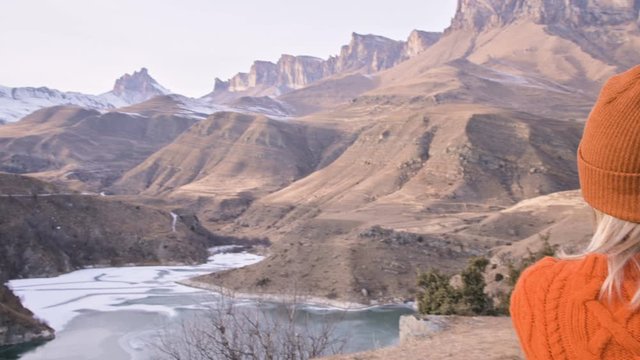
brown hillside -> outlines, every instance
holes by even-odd
[[[0,173],[0,184],[13,183],[11,188],[3,187],[0,196],[0,222],[3,230],[0,234],[0,273],[9,278],[35,276],[49,276],[91,265],[119,265],[133,263],[144,264],[167,263],[193,263],[205,261],[208,256],[207,248],[222,240],[201,228],[197,222],[187,216],[178,218],[175,232],[172,231],[172,217],[167,211],[110,197],[74,194],[44,193],[40,190],[55,190],[52,186],[42,186],[42,182],[27,177]],[[23,189],[14,192],[16,184],[22,184]]]
[[[263,194],[279,189],[323,166],[335,157],[341,142],[346,141],[341,133],[333,129],[283,121],[272,120],[267,117],[227,112],[219,112],[197,123],[174,141],[125,174],[114,186],[119,189],[153,195],[170,192],[174,192],[184,195],[224,195],[233,196],[240,193]]]
[[[67,183],[77,188],[97,191],[111,184],[124,172],[141,162],[158,149],[171,141],[196,121],[190,118],[160,114],[148,116],[118,112],[99,113],[95,111],[72,107],[61,106],[39,110],[20,121],[0,128],[0,171],[34,175],[47,180]]]
[[[553,244],[570,237],[575,249],[588,237],[588,214],[583,205],[560,211],[551,202],[532,212],[501,213],[519,201],[578,187],[575,154],[583,124],[605,78],[629,65],[638,52],[618,39],[634,43],[638,38],[636,9],[617,2],[590,2],[549,18],[550,2],[540,1],[526,11],[508,1],[484,2],[461,2],[461,11],[467,11],[468,18],[459,13],[456,21],[439,41],[415,57],[377,74],[377,87],[354,97],[348,104],[327,108],[300,119],[308,124],[321,123],[349,129],[357,138],[333,163],[254,203],[226,231],[267,234],[275,243],[272,256],[259,265],[229,273],[215,275],[211,280],[240,290],[244,287],[255,290],[257,282],[268,273],[271,281],[261,290],[276,292],[288,283],[305,284],[310,278],[315,285],[302,288],[316,295],[331,294],[332,284],[341,284],[337,296],[365,302],[407,296],[406,290],[413,279],[406,274],[420,267],[452,268],[461,261],[433,250],[413,248],[402,255],[391,247],[375,252],[381,244],[364,242],[360,235],[375,225],[428,238],[451,241],[450,250],[462,243],[461,252],[467,255],[501,246],[498,251],[516,258],[541,241],[539,235],[551,231]],[[300,264],[297,271],[273,272],[269,269],[289,268],[294,261]],[[395,235],[385,232],[381,237],[392,243]],[[386,262],[400,265],[394,271]],[[513,245],[524,239],[522,246]],[[421,255],[413,259],[409,253]]]

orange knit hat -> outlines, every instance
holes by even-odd
[[[640,66],[636,66],[624,73],[614,76],[605,84],[585,126],[584,133],[578,151],[578,167],[583,198],[593,207],[605,213],[624,220],[640,223]]]

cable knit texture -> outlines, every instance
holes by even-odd
[[[625,279],[620,297],[613,301],[600,300],[599,295],[600,289],[607,275],[607,256],[592,253],[581,260],[559,260],[547,257],[527,269],[518,280],[511,299],[511,311],[513,323],[524,351],[528,359],[577,359],[581,360],[598,359],[640,359],[640,313],[630,310],[629,303],[637,288],[640,275],[633,265],[629,265],[625,271]]]
[[[583,196],[590,205],[603,212],[624,220],[640,223],[640,66],[636,66],[626,72],[613,77],[604,86],[586,124],[583,136],[578,151],[578,168]]]

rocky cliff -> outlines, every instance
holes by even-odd
[[[403,48],[403,54],[405,58],[410,58],[415,56],[421,53],[434,44],[439,40],[442,34],[435,32],[428,32],[417,30],[412,31]]]
[[[138,71],[128,74],[122,76],[116,80],[112,91],[101,96],[114,101],[111,102],[117,103],[117,99],[121,100],[120,106],[139,103],[159,95],[166,95],[172,92],[159,84],[155,79],[151,77],[147,69],[143,67]]]
[[[334,74],[355,71],[362,71],[366,73],[373,73],[391,67],[403,58],[402,51],[405,43],[401,41],[395,41],[381,36],[371,35],[362,35],[353,33],[351,41],[348,45],[342,46],[339,56],[330,57],[326,64],[330,73]]]
[[[458,9],[450,29],[453,30],[462,28],[479,30],[504,25],[517,20],[531,20],[540,24],[570,26],[592,26],[617,25],[629,22],[637,22],[640,2],[633,0],[459,0]]]
[[[332,56],[325,60],[309,56],[282,55],[277,63],[265,61],[255,61],[248,73],[239,73],[227,81],[215,79],[214,92],[231,92],[262,91],[271,88],[269,95],[275,95],[295,89],[299,89],[325,78],[335,75],[356,72],[368,74],[384,70],[420,53],[436,42],[442,34],[415,30],[410,35],[407,41],[398,41],[375,35],[364,35],[353,33],[350,43],[342,47],[338,55]]]
[[[22,306],[19,298],[13,294],[9,288],[0,283],[0,354],[3,346],[4,347],[25,343],[51,340],[54,336],[54,331],[47,325],[34,318],[33,313]]]

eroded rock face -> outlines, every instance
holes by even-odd
[[[439,40],[441,33],[437,33],[414,30],[406,41],[398,41],[375,35],[364,35],[353,33],[350,43],[342,47],[339,55],[330,57],[326,60],[309,56],[282,55],[277,63],[265,61],[255,61],[249,73],[239,73],[227,81],[216,79],[214,88],[216,92],[223,91],[238,92],[252,89],[274,87],[278,89],[277,93],[295,89],[299,89],[317,81],[333,75],[352,72],[373,73],[389,68],[403,61],[420,53]]]
[[[283,55],[278,62],[278,82],[273,85],[294,89],[301,88],[309,84],[325,77],[324,61],[318,58],[307,56],[301,56]]]
[[[335,57],[331,57],[327,62],[328,72],[335,74],[348,71],[363,70],[367,73],[373,73],[393,66],[398,63],[402,56],[402,51],[404,46],[404,42],[392,40],[381,36],[371,35],[361,35],[353,32],[351,42],[347,45],[343,46],[339,55]]]
[[[520,19],[532,20],[537,23],[549,25],[560,24],[576,26],[590,26],[615,25],[638,20],[638,10],[640,6],[640,2],[633,0],[459,0],[457,12],[449,30],[462,29],[482,30],[493,27],[504,25]]]
[[[442,34],[437,32],[428,32],[417,30],[413,30],[410,35],[408,39],[404,46],[403,51],[403,56],[406,58],[410,58],[419,54],[424,51],[439,40]]]
[[[227,81],[216,79],[214,91],[223,91],[240,92],[255,88],[265,88],[273,86],[279,88],[298,89],[318,80],[325,76],[325,62],[321,59],[308,56],[304,56],[282,55],[277,64],[266,61],[255,61],[249,73],[239,73]]]
[[[116,80],[113,90],[110,93],[122,99],[129,104],[135,104],[149,99],[156,96],[170,94],[169,90],[163,87],[154,79],[150,76],[146,68],[140,68],[142,69],[131,74],[126,74]]]
[[[248,86],[253,87],[260,85],[266,84],[270,85],[276,82],[278,78],[278,67],[277,65],[267,61],[255,61],[251,68],[251,70],[247,77],[248,81]]]

